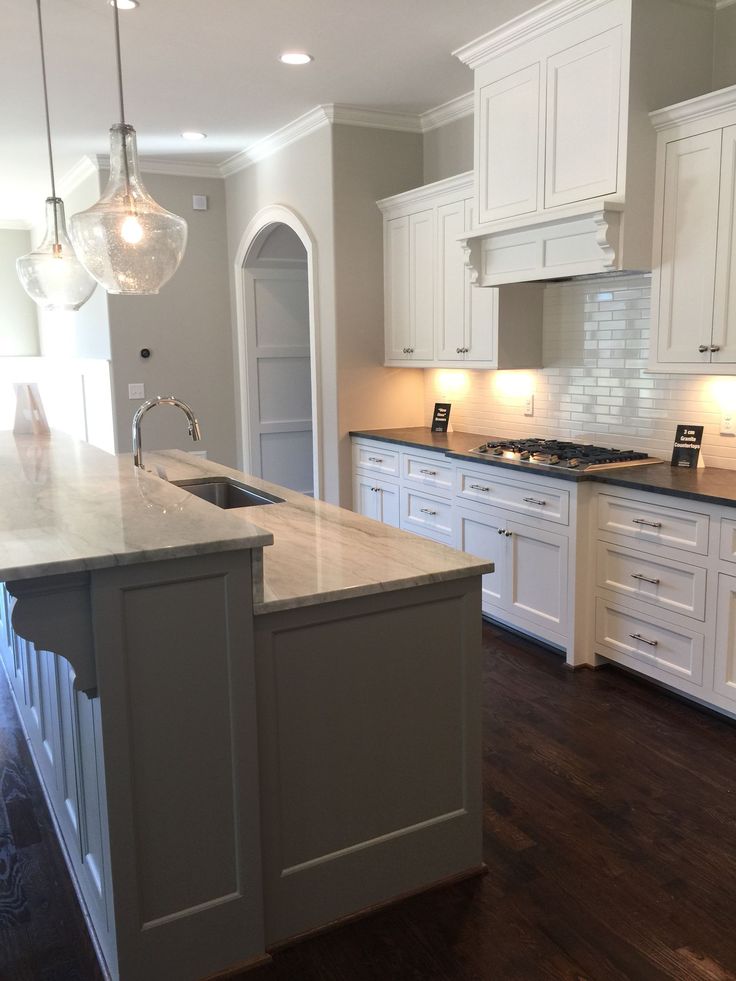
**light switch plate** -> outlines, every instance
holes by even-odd
[[[141,400],[145,398],[145,392],[144,383],[130,383],[128,386],[129,400]]]
[[[721,435],[725,435],[732,436],[736,435],[736,412],[723,412],[721,417],[720,432]]]
[[[532,394],[527,397],[525,401],[524,412],[524,416],[530,417],[534,415],[534,395]]]

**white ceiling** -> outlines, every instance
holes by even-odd
[[[452,50],[535,5],[535,0],[141,0],[139,9],[120,14],[127,118],[137,129],[141,154],[216,164],[261,139],[318,104],[334,102],[417,114],[471,90],[472,73],[449,54]],[[57,179],[85,154],[106,153],[108,127],[117,120],[112,10],[106,0],[42,0]],[[35,6],[34,0],[0,0],[3,40],[0,61],[0,220],[35,217],[49,191]],[[315,61],[302,69],[282,65],[277,59],[280,51],[293,48],[313,53]],[[202,144],[187,143],[178,136],[183,129],[198,129],[209,135]]]

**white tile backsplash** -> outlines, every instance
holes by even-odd
[[[453,429],[502,436],[576,437],[587,434],[600,444],[639,449],[669,459],[677,423],[705,425],[703,455],[708,465],[736,469],[736,438],[718,434],[722,409],[736,410],[736,377],[664,374],[647,372],[650,325],[650,279],[645,275],[628,276],[547,285],[544,300],[544,370],[507,372],[428,369],[425,373],[425,419],[430,420],[434,401],[451,401]],[[535,397],[534,417],[523,417],[525,398],[532,392]]]

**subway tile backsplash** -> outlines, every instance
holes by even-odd
[[[434,401],[451,401],[453,429],[500,436],[589,437],[599,444],[638,449],[669,459],[677,423],[705,425],[703,455],[708,465],[736,469],[736,437],[719,435],[721,411],[736,411],[736,377],[650,373],[647,369],[650,332],[650,278],[632,275],[547,285],[544,298],[544,370],[507,372],[428,369],[425,373],[426,420],[430,422]],[[523,416],[527,395],[534,394],[534,417]]]

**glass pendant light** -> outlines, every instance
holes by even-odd
[[[56,194],[51,137],[45,58],[40,0],[37,0],[37,7],[48,149],[52,196],[46,199],[46,233],[41,243],[31,252],[16,261],[16,270],[22,286],[31,298],[42,308],[53,310],[77,310],[88,300],[97,285],[76,256],[66,230],[63,201]]]
[[[173,276],[183,257],[187,238],[187,225],[185,220],[159,206],[146,190],[140,176],[135,130],[125,122],[119,28],[119,7],[113,3],[121,123],[112,126],[110,133],[110,172],[108,184],[99,201],[90,208],[73,216],[71,220],[72,237],[79,256],[87,270],[110,294],[155,294]]]

